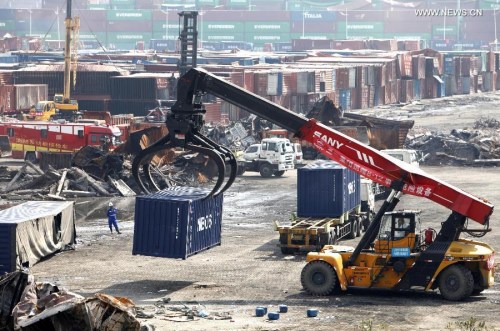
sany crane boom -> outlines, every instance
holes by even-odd
[[[230,151],[216,144],[200,134],[203,121],[204,108],[200,100],[203,93],[209,93],[229,102],[294,133],[299,138],[309,141],[324,155],[354,171],[384,186],[395,188],[404,193],[427,198],[457,213],[482,224],[486,223],[493,210],[493,205],[462,190],[430,176],[420,169],[394,159],[341,133],[319,123],[313,119],[308,119],[241,88],[199,68],[193,68],[178,80],[177,100],[166,120],[169,134],[150,147],[144,150],[135,158],[133,166],[134,177],[145,193],[159,188],[151,179],[150,162],[152,155],[162,150],[178,146],[206,154],[214,160],[219,168],[219,177],[211,194],[220,194],[232,184],[236,171],[236,162]],[[231,166],[231,177],[221,190],[226,166]],[[144,171],[145,183],[139,174],[140,168]]]

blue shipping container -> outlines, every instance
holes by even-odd
[[[360,192],[360,175],[332,161],[325,161],[321,160],[297,170],[297,216],[302,217],[338,217],[360,205],[361,201]]]
[[[133,249],[132,255],[142,255],[184,259],[192,255],[221,243],[221,227],[223,198],[221,194],[215,197],[203,199],[209,191],[196,188],[180,187],[154,193],[136,198]]]
[[[444,74],[448,74],[450,75],[455,73],[455,63],[453,55],[449,54],[446,54],[444,57]]]
[[[75,240],[76,234],[74,220],[74,202],[35,201],[31,201],[0,211],[0,275],[6,272],[11,272],[22,269],[22,267],[31,267],[44,257],[62,250],[65,246],[75,244]]]

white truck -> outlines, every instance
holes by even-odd
[[[242,156],[238,159],[239,175],[246,171],[259,172],[261,176],[267,178],[273,176],[279,177],[283,175],[286,170],[291,170],[295,168],[294,157],[295,159],[295,154],[292,145],[288,139],[284,138],[264,138],[260,144],[254,144],[248,147]]]
[[[406,163],[408,163],[417,167],[419,167],[419,163],[420,159],[418,151],[409,149],[386,149],[380,151],[391,156],[397,159]]]

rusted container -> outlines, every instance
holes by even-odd
[[[252,71],[245,71],[244,77],[245,85],[245,89],[251,92],[255,91],[254,90],[254,83],[255,85],[254,76],[254,72]]]
[[[217,124],[215,123],[220,123],[222,118],[221,113],[221,105],[220,100],[219,102],[211,103],[204,103],[205,108],[206,112],[205,117],[205,121],[208,123],[212,123]]]
[[[394,51],[398,50],[397,40],[393,39],[373,39],[368,41],[369,47],[370,49],[379,50],[390,51]]]
[[[361,109],[365,109],[369,107],[369,105],[370,91],[369,86],[364,86],[360,88],[361,90]]]
[[[406,80],[404,79],[400,81],[401,87],[400,101],[404,103],[408,103],[413,101],[414,97],[413,93],[414,91],[413,80]]]
[[[335,70],[336,74],[336,88],[339,89],[347,89],[350,87],[349,80],[349,68],[338,68]]]
[[[460,57],[460,72],[459,76],[464,77],[470,77],[471,69],[471,58],[469,57]]]
[[[256,71],[254,74],[254,90],[255,94],[262,96],[266,96],[267,95],[268,83],[268,71]]]
[[[296,72],[290,71],[291,70],[286,70],[284,71],[283,72],[283,85],[282,87],[283,95],[287,95],[289,93],[296,93],[296,89],[297,77]]]
[[[422,55],[414,55],[416,56],[412,56],[412,63],[413,73],[412,77],[415,79],[421,79],[425,78],[425,57]]]
[[[421,41],[419,40],[404,40],[404,50],[411,51],[416,51],[421,49]]]
[[[385,104],[390,104],[391,102],[391,84],[389,83],[385,85],[385,94],[384,96],[385,100]]]
[[[238,86],[243,88],[245,87],[244,72],[231,72],[230,74],[229,81],[234,84]]]
[[[36,105],[39,101],[48,100],[48,86],[45,84],[17,84],[19,85],[0,86],[0,108],[5,114],[16,113],[29,110],[32,106]]]
[[[360,109],[361,107],[361,88],[351,88],[350,91],[351,98],[351,102],[350,109]]]
[[[345,49],[356,50],[366,49],[368,48],[365,40],[333,40],[332,43],[332,49],[337,49],[341,50]]]
[[[405,54],[400,54],[398,57],[400,68],[401,77],[409,78],[413,76],[413,72],[412,59],[411,55],[409,53]]]
[[[304,94],[314,92],[316,92],[315,87],[315,72],[313,71],[299,71],[301,72],[297,72],[297,93]]]

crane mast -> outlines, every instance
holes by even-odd
[[[70,103],[70,75],[72,59],[71,45],[72,37],[79,29],[79,17],[72,18],[72,0],[67,0],[67,6],[65,22],[66,31],[65,32],[65,38],[64,61],[64,84],[63,99],[63,103]]]

